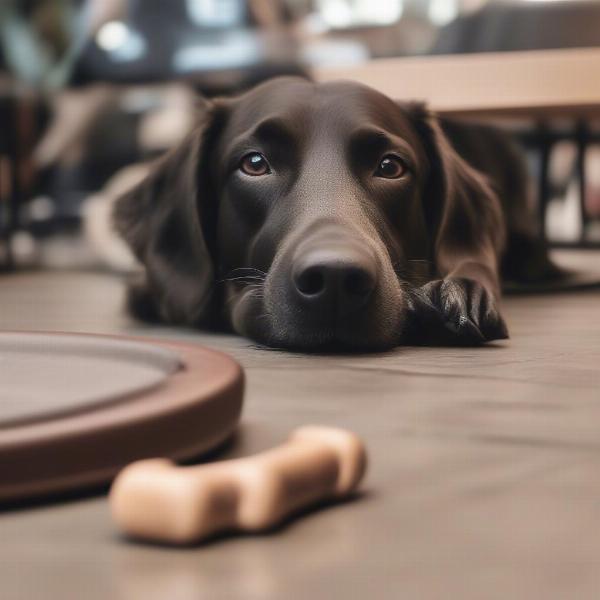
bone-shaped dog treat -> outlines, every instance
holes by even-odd
[[[358,486],[366,467],[366,453],[363,443],[355,434],[341,429],[317,426],[307,426],[295,430],[285,444],[250,457],[181,468],[167,459],[142,460],[127,466],[116,478],[110,491],[110,504],[114,520],[125,533],[138,538],[174,543],[197,542],[218,532],[232,530],[259,531],[271,528],[296,511],[324,500],[345,497]]]

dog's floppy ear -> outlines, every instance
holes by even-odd
[[[146,179],[118,200],[113,215],[116,229],[129,244],[135,255],[145,268],[145,281],[130,290],[130,307],[141,316],[149,318],[155,317],[169,322],[195,324],[205,319],[210,305],[214,278],[214,267],[211,255],[210,235],[214,228],[214,198],[208,173],[210,149],[223,122],[225,107],[207,103],[199,109],[201,113],[195,128],[180,144],[156,162]]]
[[[505,232],[501,208],[498,198],[484,175],[465,162],[458,154],[444,133],[437,117],[420,104],[413,104],[408,106],[408,111],[424,145],[428,163],[423,195],[423,209],[431,243],[430,254],[437,267],[439,276],[446,276],[463,259],[472,259],[490,268],[495,277],[497,258],[503,247]],[[497,287],[498,281],[492,281],[493,286]]]

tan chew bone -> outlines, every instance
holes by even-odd
[[[341,429],[318,426],[306,426],[295,430],[285,444],[250,457],[181,468],[167,459],[142,460],[128,466],[116,477],[110,492],[110,504],[113,518],[122,531],[137,538],[173,543],[187,543],[196,542],[219,532],[232,530],[261,531],[276,525],[294,512],[322,501],[347,496],[356,488],[366,469],[366,453],[363,443],[355,434]]]

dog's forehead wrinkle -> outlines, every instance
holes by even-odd
[[[280,110],[257,114],[252,118],[246,114],[237,119],[232,119],[228,127],[224,142],[225,148],[231,148],[251,140],[261,144],[277,140],[292,144],[298,147],[302,147],[307,136],[309,117],[305,113],[309,112],[306,107],[298,106],[292,111]]]
[[[393,130],[409,128],[409,120],[402,107],[387,96],[372,88],[357,82],[340,80],[320,84],[318,90],[322,107],[328,107],[331,111],[333,117],[340,119],[350,119],[357,125],[373,124],[384,130],[392,129]]]
[[[293,78],[278,78],[265,83],[253,89],[237,99],[235,110],[232,111],[230,123],[232,130],[238,134],[251,128],[261,121],[268,118],[277,118],[283,121],[295,122],[300,115],[298,114],[309,109],[313,95],[314,84],[305,80]]]

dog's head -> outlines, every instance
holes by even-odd
[[[433,117],[419,105],[400,105],[370,88],[347,82],[316,84],[300,79],[283,78],[270,81],[241,96],[213,101],[202,107],[199,124],[186,141],[161,160],[146,181],[122,198],[116,208],[116,225],[146,268],[147,286],[159,317],[167,321],[201,325],[223,314],[237,332],[273,346],[307,349],[334,345],[350,348],[382,348],[398,343],[405,328],[411,287],[433,275],[431,271],[441,226],[450,205],[457,203],[465,188],[480,185],[447,142]]]

